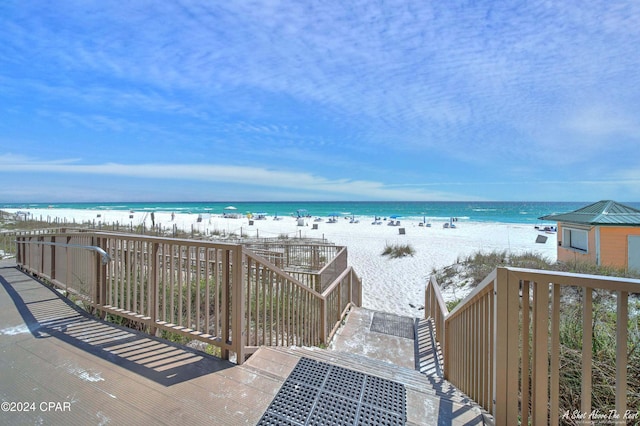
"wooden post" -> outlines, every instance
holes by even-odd
[[[20,244],[21,239],[17,234],[16,236],[15,243],[16,263],[19,266],[23,263],[22,260],[21,246],[25,244]]]
[[[617,413],[621,415],[627,411],[627,357],[628,350],[627,346],[628,332],[627,328],[628,318],[628,292],[622,291],[617,291],[617,311],[616,334],[616,394],[615,401]]]
[[[56,280],[56,246],[52,244],[51,249],[51,271],[50,275],[52,280]],[[55,244],[55,236],[51,236],[51,242]]]
[[[536,282],[534,286],[534,292],[533,319],[534,323],[532,345],[533,349],[532,372],[532,413],[531,418],[532,424],[548,424],[549,368],[548,342],[549,336],[549,287],[548,283],[540,282]]]
[[[583,287],[582,313],[583,317],[582,332],[582,367],[581,404],[581,413],[591,413],[592,391],[592,364],[593,344],[592,346],[593,332],[592,326],[593,320],[592,295],[592,289],[588,287]]]
[[[96,309],[102,305],[101,297],[101,282],[100,278],[101,262],[101,256],[97,251],[93,251],[94,259],[93,277],[94,277],[93,285],[94,285],[93,289],[92,300],[94,304]],[[90,244],[93,246],[98,246],[98,238],[92,235]],[[69,254],[67,251],[67,258],[69,258]],[[69,241],[66,242],[69,243]]]
[[[320,300],[321,307],[320,310],[320,319],[321,327],[320,340],[321,344],[326,345],[327,343],[327,302],[326,297],[322,296]]]
[[[494,283],[494,297],[495,301],[494,312],[494,350],[493,380],[494,384],[493,407],[493,412],[496,424],[518,424],[518,325],[519,295],[518,280],[512,286],[509,279],[510,272],[504,268],[497,268],[496,279]]]
[[[38,273],[41,274],[44,272],[44,266],[45,250],[45,246],[44,244],[40,244],[40,257],[39,268]],[[44,242],[44,237],[39,237],[38,241],[43,242]]]
[[[107,264],[101,262],[99,279],[100,283],[101,293],[101,305],[108,304],[108,293],[107,289],[108,285],[108,280],[107,276],[108,266]],[[108,247],[107,238],[98,239],[100,243],[99,245],[104,251],[108,253]],[[106,317],[106,312],[100,310],[100,318],[103,319]]]
[[[522,301],[521,299],[522,319],[522,336],[521,340],[522,348],[522,354],[521,367],[522,375],[521,382],[522,394],[521,413],[522,424],[529,425],[529,413],[530,391],[529,382],[530,384],[529,370],[530,344],[529,346],[530,328],[530,281],[525,280],[521,282]]]
[[[159,243],[147,243],[152,244],[152,248],[150,251],[152,257],[151,260],[150,282],[148,298],[149,304],[150,304],[149,315],[151,319],[151,324],[149,332],[152,335],[156,335],[157,329],[155,325],[158,319],[157,315],[158,293],[159,261],[158,263]]]
[[[237,245],[233,250],[232,273],[233,271],[232,282],[232,295],[233,299],[232,316],[232,345],[235,347],[237,356],[236,362],[239,366],[245,362],[245,352],[244,354],[245,343],[242,335],[244,328],[245,298],[243,288],[249,284],[244,282],[244,276],[242,264],[243,256],[243,252],[242,245]]]
[[[222,318],[221,324],[222,330],[222,339],[224,343],[228,345],[231,341],[230,330],[231,326],[230,315],[231,308],[230,303],[231,298],[230,289],[231,284],[230,267],[231,258],[229,249],[224,249],[222,268],[222,276],[223,282],[221,283],[222,287],[221,298],[222,296],[222,310],[221,314]],[[229,358],[229,350],[225,348],[221,348],[221,358],[228,360]]]
[[[549,352],[551,357],[550,362],[550,385],[549,389],[551,405],[550,403],[549,424],[553,426],[558,425],[560,417],[559,414],[559,404],[552,402],[560,400],[559,391],[559,378],[560,362],[559,358],[560,352],[560,286],[556,284],[552,284],[552,306],[551,329],[551,349]]]

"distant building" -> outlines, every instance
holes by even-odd
[[[609,200],[604,200],[592,204],[569,213],[546,215],[539,219],[558,222],[558,240],[557,257],[559,262],[569,262],[580,261],[593,263],[599,266],[613,266],[640,271],[640,210]]]

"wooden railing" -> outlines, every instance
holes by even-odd
[[[561,299],[566,296],[563,290],[571,287],[578,288],[582,303],[581,406],[578,413],[570,412],[571,419],[585,415],[587,424],[594,409],[601,413],[620,415],[616,422],[625,424],[624,416],[627,411],[628,303],[629,293],[640,293],[640,280],[514,268],[497,268],[466,298],[450,313],[446,311],[437,284],[432,277],[425,292],[425,316],[433,318],[444,358],[445,378],[468,395],[493,415],[497,425],[528,424],[558,424],[568,413],[559,411],[560,339]],[[608,378],[615,386],[615,407],[592,407],[592,370],[593,307],[592,296],[594,291],[612,293],[616,301],[616,344],[615,377]],[[630,407],[632,416],[637,416],[637,407]]]
[[[435,336],[436,342],[442,343],[444,340],[445,320],[449,312],[445,302],[441,294],[439,285],[436,280],[435,276],[431,276],[428,284],[425,290],[425,313],[427,317],[432,319],[435,332]]]
[[[317,273],[316,286],[319,290],[317,291],[324,291],[329,288],[330,285],[335,282],[338,278],[347,268],[347,251],[346,247],[337,247],[338,251],[333,253],[334,255],[329,262],[328,260],[323,268]]]
[[[244,334],[247,338],[246,345],[250,351],[261,345],[288,346],[314,346],[325,344],[330,341],[341,321],[346,310],[352,305],[361,306],[361,282],[351,267],[348,268],[321,294],[299,282],[264,259],[254,254],[249,250],[245,250],[247,304],[249,308],[247,312]],[[321,329],[315,326],[321,324]]]
[[[270,262],[240,245],[115,233],[86,233],[43,235],[22,235],[16,237],[18,249],[17,264],[22,268],[48,280],[53,284],[86,299],[97,311],[116,315],[144,325],[150,333],[166,332],[175,333],[219,347],[223,358],[228,359],[230,351],[236,354],[236,362],[240,363],[261,345],[308,346],[327,344],[348,306],[361,304],[361,282],[350,267],[323,293],[319,293],[301,283]],[[111,257],[105,264],[101,250]]]
[[[8,257],[14,255],[15,255],[16,248],[15,241],[17,233],[13,231],[0,231],[0,259],[4,257],[4,256]]]
[[[15,255],[17,247],[16,244],[16,237],[23,235],[43,235],[56,234],[61,232],[65,232],[65,230],[58,228],[44,228],[32,231],[16,230],[10,230],[0,231],[0,258],[2,258],[2,254],[7,257]]]
[[[90,302],[99,303],[99,284],[105,280],[104,272],[106,253],[95,244],[96,240],[90,234],[62,234],[38,233],[34,234],[24,233],[18,233],[13,240],[19,242],[16,246],[16,254],[17,264],[22,266],[30,272],[49,281],[55,286],[84,299]]]
[[[255,242],[247,243],[246,247],[275,264],[283,269],[292,268],[298,268],[309,271],[319,271],[337,255],[338,251],[342,248],[331,244],[322,244],[318,243],[308,244],[285,240],[280,242],[266,240],[261,242]]]
[[[317,293],[286,274],[279,268],[249,251],[245,249],[245,292],[246,304],[245,325],[243,331],[246,345],[252,349],[262,345],[277,346],[307,345],[311,346],[318,345],[323,341],[322,328],[316,326],[322,322],[323,302],[321,296]]]
[[[352,268],[348,267],[343,273],[339,275],[335,281],[325,289],[322,295],[325,305],[324,309],[326,318],[323,322],[325,326],[325,335],[327,336],[324,342],[329,342],[336,332],[351,305],[361,306],[362,302],[362,286],[361,281]]]
[[[316,243],[311,244],[265,241],[258,243],[254,242],[246,245],[251,251],[266,259],[306,286],[320,292],[324,291],[347,267],[346,256],[346,248],[333,245]]]

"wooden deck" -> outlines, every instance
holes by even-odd
[[[35,409],[31,411],[0,413],[1,424],[256,424],[281,385],[281,380],[157,339],[92,318],[62,298],[54,291],[14,268],[0,268],[0,394],[3,402],[35,403]],[[44,410],[50,402],[63,404],[60,411]]]
[[[15,268],[11,262],[3,261],[0,265],[0,394],[3,410],[0,414],[0,424],[203,424],[232,425],[257,424],[301,356],[313,358],[404,383],[407,389],[407,424],[482,424],[480,411],[440,380],[428,377],[414,370],[414,340],[369,331],[371,311],[355,310],[329,350],[302,348],[277,349],[262,348],[241,366],[91,317],[53,290]]]

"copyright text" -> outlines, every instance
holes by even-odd
[[[0,405],[2,412],[71,412],[71,402],[67,401],[62,402],[46,401],[39,402],[29,401],[3,401]]]

